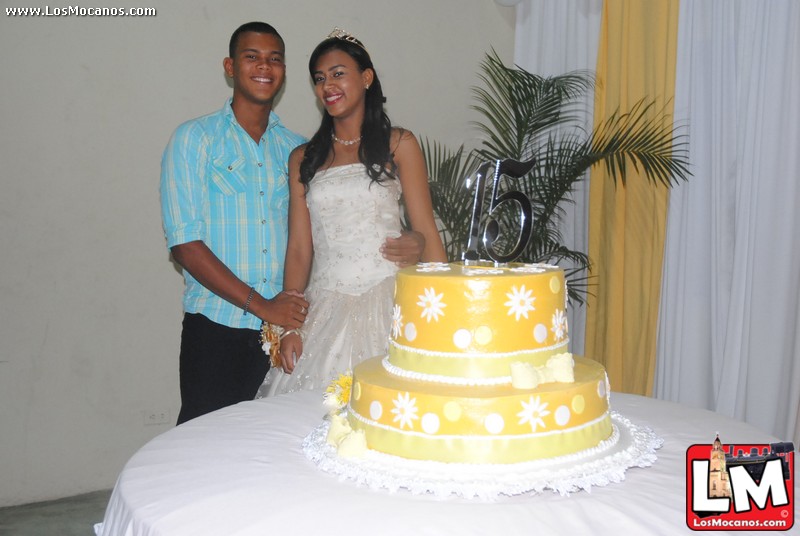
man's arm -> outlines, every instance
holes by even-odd
[[[164,228],[173,258],[179,264],[201,284],[213,293],[240,308],[247,306],[247,310],[260,319],[292,329],[302,324],[308,304],[302,298],[282,293],[268,300],[254,292],[248,304],[251,288],[237,277],[208,247],[204,241],[204,207],[207,203],[207,193],[200,180],[206,168],[210,142],[202,125],[195,121],[185,123],[176,129],[163,154],[160,188]]]
[[[420,261],[425,248],[425,238],[422,233],[415,231],[403,231],[400,237],[394,238],[387,238],[383,244],[380,250],[384,258],[402,267],[413,265]]]
[[[199,282],[210,291],[229,302],[243,309],[252,289],[237,277],[202,241],[192,241],[174,246],[170,249],[174,259]],[[282,292],[271,299],[266,299],[255,291],[247,307],[248,312],[265,321],[282,326],[288,329],[295,329],[302,326],[307,312],[308,302],[298,295]]]

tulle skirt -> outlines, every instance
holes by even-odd
[[[390,329],[395,277],[391,276],[360,295],[352,295],[321,289],[309,288],[305,293],[310,305],[304,328],[304,345],[302,355],[291,374],[286,374],[279,368],[271,368],[258,392],[257,398],[301,390],[308,390],[326,386],[340,374],[351,371],[355,365],[368,358],[386,354]]]

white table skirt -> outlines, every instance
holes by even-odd
[[[535,496],[504,497],[493,503],[455,498],[437,499],[432,497],[370,490],[322,472],[305,457],[300,447],[304,437],[320,423],[325,412],[319,390],[242,403],[190,421],[153,439],[131,458],[119,476],[102,523],[94,527],[98,536],[235,536],[276,534],[331,535],[462,535],[610,534],[695,534],[685,524],[685,453],[690,444],[711,444],[717,431],[725,443],[770,443],[778,440],[751,426],[711,412],[638,396],[612,393],[612,408],[634,423],[651,427],[665,441],[652,468],[629,468],[624,482],[564,496],[547,491]]]

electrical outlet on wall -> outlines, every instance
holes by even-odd
[[[170,413],[169,409],[162,409],[158,410],[145,410],[143,413],[144,425],[156,425],[167,424],[171,421],[170,417]]]

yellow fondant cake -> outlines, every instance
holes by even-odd
[[[611,423],[608,411],[608,387],[604,368],[592,360],[576,358],[574,384],[553,383],[539,385],[536,389],[515,389],[510,385],[480,386],[444,385],[401,378],[387,373],[379,356],[357,366],[354,374],[348,416],[352,430],[364,430],[369,448],[406,458],[450,462],[477,463],[513,463],[570,454],[593,447],[611,434]]]
[[[393,373],[415,378],[449,383],[474,384],[509,383],[510,364],[519,361],[541,366],[553,355],[566,352],[569,339],[566,312],[566,290],[562,269],[553,266],[512,263],[501,267],[435,263],[403,269],[397,275],[388,364]]]
[[[398,273],[388,356],[372,358],[355,367],[347,413],[348,422],[353,431],[364,434],[369,449],[411,459],[484,464],[506,464],[552,458],[591,449],[613,434],[608,401],[609,386],[604,368],[596,362],[567,354],[566,288],[563,271],[556,266],[512,263],[503,266],[432,263],[406,268]]]

